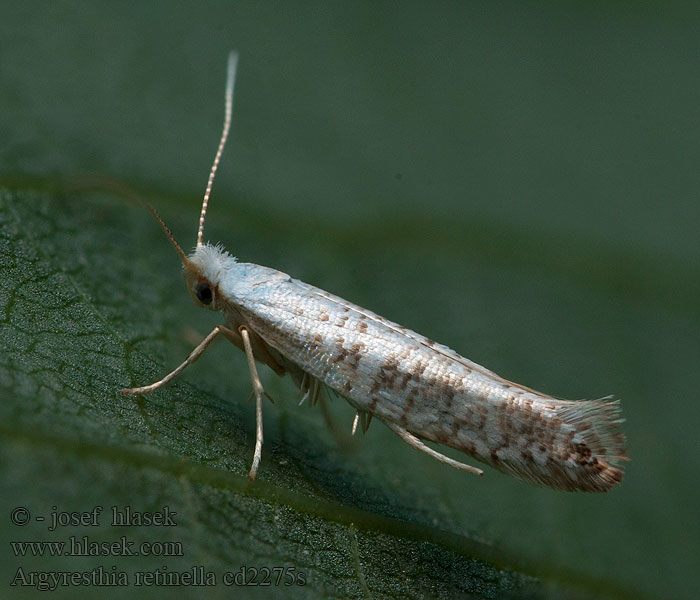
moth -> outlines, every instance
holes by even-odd
[[[188,291],[197,306],[222,313],[226,325],[217,325],[177,368],[154,384],[121,390],[126,394],[142,394],[162,387],[198,359],[214,339],[221,335],[245,352],[256,403],[256,443],[249,478],[254,481],[261,459],[263,439],[262,408],[264,391],[255,362],[265,364],[280,376],[289,375],[305,400],[317,401],[325,386],[347,400],[356,411],[352,429],[354,435],[359,423],[364,432],[374,416],[412,447],[452,467],[482,476],[482,470],[449,457],[426,445],[425,440],[447,446],[522,480],[562,490],[605,492],[623,479],[622,462],[627,461],[619,400],[608,398],[585,401],[561,400],[507,380],[438,343],[348,301],[269,267],[240,262],[218,245],[203,242],[204,223],[213,182],[230,128],[238,54],[230,53],[228,66],[224,127],[204,194],[194,252],[186,256],[154,209],[149,207],[180,257]]]

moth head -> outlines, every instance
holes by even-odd
[[[190,295],[195,303],[202,307],[217,311],[217,289],[219,276],[221,271],[219,263],[222,259],[227,263],[226,259],[233,260],[226,252],[219,248],[206,244],[199,245],[190,256],[186,256],[169,229],[152,206],[147,204],[149,209],[158,222],[179,256],[183,264],[183,273]]]
[[[192,270],[185,266],[183,273],[188,289],[190,295],[194,303],[203,308],[207,308],[211,310],[217,310],[217,298],[218,292],[217,287],[200,273]]]
[[[219,245],[206,244],[196,247],[183,263],[184,267],[183,272],[191,297],[198,306],[216,311],[224,309],[227,304],[225,297],[220,292],[220,286],[226,279],[235,276],[238,266],[236,258],[232,256]]]
[[[217,305],[216,301],[217,293],[217,288],[205,279],[201,279],[189,277],[190,273],[185,270],[185,280],[187,283],[187,288],[193,301],[197,306],[211,310],[217,310]]]

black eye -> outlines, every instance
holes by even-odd
[[[196,297],[201,303],[206,305],[210,304],[213,298],[212,292],[210,287],[208,283],[199,283],[196,288]]]

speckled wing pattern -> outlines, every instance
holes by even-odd
[[[220,246],[204,243],[204,226],[211,189],[231,124],[237,53],[229,53],[223,130],[202,201],[195,250],[187,257],[157,212],[148,205],[181,259],[190,297],[200,307],[223,312],[227,326],[217,325],[176,369],[150,385],[122,389],[123,394],[145,394],[165,385],[195,361],[220,333],[246,353],[256,405],[256,443],[249,479],[254,481],[261,458],[263,438],[262,415],[263,389],[255,364],[262,361],[280,375],[289,374],[303,393],[315,400],[324,384],[348,400],[358,410],[352,432],[360,420],[365,429],[371,416],[376,416],[411,446],[457,469],[482,474],[480,470],[446,456],[424,444],[422,440],[433,441],[464,452],[520,479],[564,490],[606,491],[622,479],[621,461],[626,460],[619,401],[607,399],[587,401],[562,401],[506,380],[449,349],[376,314],[270,268],[238,261]]]
[[[421,439],[436,442],[461,451],[517,478],[563,490],[606,491],[622,479],[621,461],[626,460],[619,401],[608,399],[581,401],[560,400],[509,381],[421,335],[329,293],[266,267],[238,263],[239,268],[260,269],[259,282],[242,295],[223,278],[219,283],[223,293],[256,334],[288,360],[347,399],[359,411],[366,411],[397,430],[397,426]]]

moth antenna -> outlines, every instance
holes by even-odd
[[[155,209],[148,203],[145,203],[163,230],[169,240],[176,250],[182,261],[185,266],[190,265],[190,261],[176,241],[171,231],[161,218]]]
[[[228,135],[231,122],[233,102],[233,96],[236,74],[238,58],[238,53],[231,50],[228,59],[227,81],[225,95],[225,116],[223,129],[221,138],[210,173],[204,196],[201,210],[196,244],[199,249],[203,244],[203,234],[205,218],[212,186],[217,170],[218,166]]]

